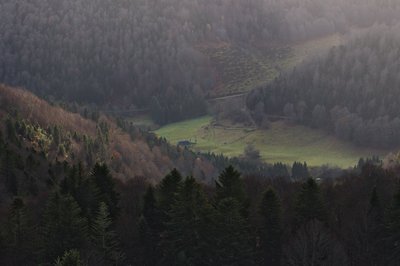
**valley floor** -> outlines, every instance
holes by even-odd
[[[350,143],[344,142],[325,132],[298,125],[291,125],[283,121],[273,122],[268,130],[255,129],[239,127],[219,125],[212,120],[212,117],[208,116],[200,118],[167,125],[154,132],[159,136],[164,137],[173,144],[177,144],[180,141],[187,140],[195,143],[192,148],[197,151],[207,152],[222,153],[227,156],[237,156],[241,155],[248,144],[253,144],[260,152],[264,160],[269,163],[278,162],[282,162],[290,164],[296,161],[305,161],[311,166],[318,166],[326,164],[337,166],[344,168],[354,166],[358,161],[360,157],[370,157],[374,155],[384,156],[388,151],[364,148],[358,147]]]

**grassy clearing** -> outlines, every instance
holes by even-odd
[[[241,47],[228,43],[207,44],[199,45],[197,49],[209,57],[217,75],[217,84],[210,96],[214,97],[223,96],[245,92],[267,83],[272,80],[278,75],[280,71],[293,67],[312,55],[320,53],[342,42],[342,37],[338,34],[315,39],[295,44],[291,46],[286,45],[274,46],[269,45],[256,48],[252,47]]]
[[[289,125],[281,121],[272,123],[270,130],[251,130],[243,128],[232,128],[218,127],[213,124],[210,116],[200,118],[172,124],[165,126],[154,132],[158,135],[167,138],[172,144],[176,144],[179,140],[190,140],[197,143],[194,147],[195,150],[206,152],[222,153],[227,156],[237,156],[242,154],[246,145],[251,143],[258,149],[259,149],[264,160],[268,162],[282,162],[290,164],[294,161],[305,161],[312,166],[317,166],[327,164],[334,165],[345,168],[355,165],[360,157],[369,157],[373,155],[385,155],[387,151],[360,148],[346,142],[341,141],[332,136],[327,133],[301,126],[297,126]]]

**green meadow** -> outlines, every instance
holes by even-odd
[[[164,137],[173,145],[182,140],[189,140],[196,143],[193,147],[195,151],[222,153],[227,156],[238,156],[242,155],[245,148],[248,144],[252,144],[259,150],[264,160],[269,163],[278,162],[282,162],[290,164],[296,161],[305,161],[311,166],[316,166],[328,164],[345,168],[353,166],[357,163],[360,157],[370,157],[373,155],[385,155],[388,151],[377,150],[357,147],[353,144],[342,141],[331,135],[322,131],[308,128],[303,126],[291,125],[283,121],[273,122],[268,130],[242,128],[238,127],[229,127],[219,126],[215,124],[210,116],[206,116],[201,118],[170,124],[155,131],[158,136]]]

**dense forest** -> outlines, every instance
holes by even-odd
[[[160,124],[200,115],[206,112],[205,98],[214,87],[216,74],[207,57],[196,49],[196,45],[212,42],[231,42],[243,45],[257,46],[257,44],[301,40],[337,32],[345,32],[351,27],[367,27],[377,23],[391,24],[398,20],[400,14],[398,1],[359,0],[355,1],[307,1],[287,0],[283,1],[257,0],[246,1],[234,0],[205,1],[173,0],[164,1],[148,0],[130,1],[126,0],[70,1],[53,0],[31,1],[25,0],[17,1],[5,0],[0,2],[0,82],[15,86],[23,86],[42,96],[53,96],[59,99],[136,109],[151,108],[154,120]]]
[[[400,148],[400,1],[395,0],[38,0],[0,0],[0,265],[89,266],[124,265],[166,265],[373,266],[400,266],[400,153],[379,157],[361,158],[354,167],[310,166],[304,161],[296,161],[290,164],[265,162],[265,151],[249,140],[250,131],[265,141],[265,131],[273,129],[272,120],[286,120],[276,134],[284,134],[287,127],[298,124],[321,130],[335,144],[332,134],[343,140],[374,150]],[[173,144],[137,125],[134,118],[150,120],[154,127],[214,112],[216,124],[246,133],[223,145],[245,147],[242,155],[235,157],[191,150],[192,140],[182,139]],[[269,76],[272,68],[279,74],[273,81],[239,95],[236,89],[217,100],[215,93],[223,82],[214,57],[226,60],[224,53],[229,54],[230,79],[244,69],[252,73],[253,67],[243,58],[264,57],[279,58],[283,61],[266,66],[261,59],[257,69]],[[300,64],[294,51],[307,42],[333,37],[345,38],[342,44]],[[212,121],[200,125],[215,136]],[[146,114],[141,117],[123,117],[115,114]],[[232,68],[244,62],[243,68]]]
[[[295,122],[318,128],[326,129],[342,139],[351,141],[359,145],[386,148],[400,145],[400,122],[399,95],[400,81],[399,76],[400,66],[398,45],[400,41],[400,32],[398,27],[377,26],[360,34],[344,45],[332,49],[327,55],[308,62],[281,76],[264,88],[254,91],[249,95],[247,105],[252,111],[254,119],[260,123],[269,115],[279,114]]]
[[[339,178],[318,180],[306,178],[296,181],[283,177],[266,178],[251,176],[243,176],[231,166],[223,170],[211,185],[200,183],[192,177],[183,177],[175,168],[156,185],[149,183],[149,179],[137,177],[122,182],[118,179],[113,178],[107,165],[96,163],[92,169],[66,163],[51,166],[48,173],[57,178],[41,179],[38,186],[15,190],[8,166],[4,161],[10,158],[3,136],[0,140],[0,155],[1,159],[0,184],[2,191],[0,202],[0,265],[215,265],[397,265],[400,258],[397,244],[399,240],[400,206],[399,168],[385,169],[379,164],[366,163],[362,167]],[[28,161],[18,167],[29,170]]]

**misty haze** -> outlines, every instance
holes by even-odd
[[[58,266],[157,265],[363,266],[400,266],[400,0],[19,0],[0,0],[0,266],[51,265]]]

